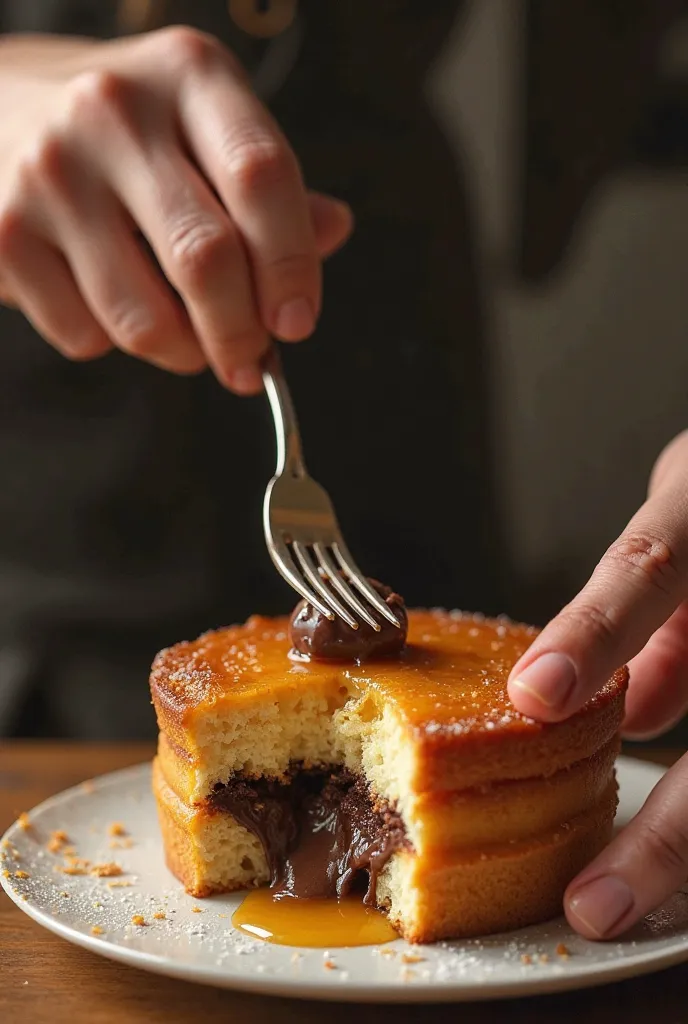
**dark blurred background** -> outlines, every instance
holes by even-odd
[[[495,470],[510,573],[509,606],[517,616],[542,624],[584,584],[597,559],[643,501],[651,465],[666,441],[685,428],[688,417],[688,277],[688,5],[684,2],[571,2],[475,0],[434,75],[432,92],[453,143],[466,155],[473,204],[480,227],[482,281],[485,288],[491,370],[492,415],[496,428]],[[663,741],[685,746],[688,730],[683,725]]]
[[[542,624],[582,585],[602,552],[642,501],[651,465],[664,444],[688,424],[688,2],[677,0],[302,0],[282,41],[256,41],[231,18],[232,4],[154,0],[0,0],[0,30],[77,32],[105,37],[186,21],[219,35],[242,56],[298,152],[309,184],[350,200],[358,219],[355,239],[326,269],[325,312],[315,339],[286,353],[312,470],[331,490],[358,562],[399,588],[410,603],[469,607]],[[0,463],[5,492],[0,504],[0,735],[147,736],[155,731],[147,693],[147,669],[157,648],[255,612],[287,611],[293,602],[263,551],[259,514],[264,486],[272,469],[273,443],[266,402],[229,399],[212,380],[181,382],[115,355],[89,367],[66,364],[37,339],[15,312],[2,312]],[[679,728],[665,742],[685,745],[688,730]]]

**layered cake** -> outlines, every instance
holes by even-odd
[[[275,897],[340,897],[360,886],[367,902],[384,909],[399,932],[413,943],[513,929],[558,915],[565,886],[609,840],[618,799],[614,767],[628,671],[622,668],[578,714],[561,724],[540,724],[517,713],[506,696],[509,671],[531,643],[536,630],[506,621],[447,611],[406,611],[396,595],[383,591],[401,626],[354,631],[301,606],[291,620],[253,617],[245,625],[212,632],[159,653],[152,668],[151,688],[161,734],[153,779],[168,866],[190,893],[197,897],[262,885],[271,886]]]

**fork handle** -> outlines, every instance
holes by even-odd
[[[279,476],[286,472],[293,477],[302,477],[306,475],[306,471],[297,419],[290,391],[283,371],[281,358],[274,344],[263,362],[262,370],[264,386],[269,400],[275,427],[277,446],[277,463],[275,475]]]

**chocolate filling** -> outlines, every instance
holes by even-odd
[[[395,657],[404,649],[408,630],[408,617],[403,598],[387,586],[373,579],[367,580],[396,617],[400,626],[395,626],[371,606],[370,610],[380,627],[378,632],[362,620],[355,631],[337,615],[331,621],[306,601],[300,602],[294,610],[290,623],[290,637],[293,650],[302,655],[319,660],[364,661],[370,659]]]
[[[403,821],[386,803],[374,802],[364,779],[343,769],[319,771],[294,768],[286,782],[262,778],[254,780],[235,776],[226,785],[216,785],[209,802],[214,809],[229,813],[260,840],[268,862],[271,890],[276,897],[293,896],[305,898],[346,896],[366,872],[368,880],[364,903],[375,905],[377,879],[392,854],[407,844]]]

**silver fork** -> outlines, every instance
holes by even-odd
[[[361,619],[379,633],[381,626],[355,592],[354,587],[380,615],[399,628],[400,624],[395,615],[370,585],[353,560],[344,542],[331,501],[327,493],[306,471],[296,415],[277,351],[273,349],[263,367],[263,379],[274,419],[277,442],[277,468],[266,490],[263,509],[264,532],[269,553],[278,571],[298,593],[330,620],[337,615],[353,629],[358,629]]]

